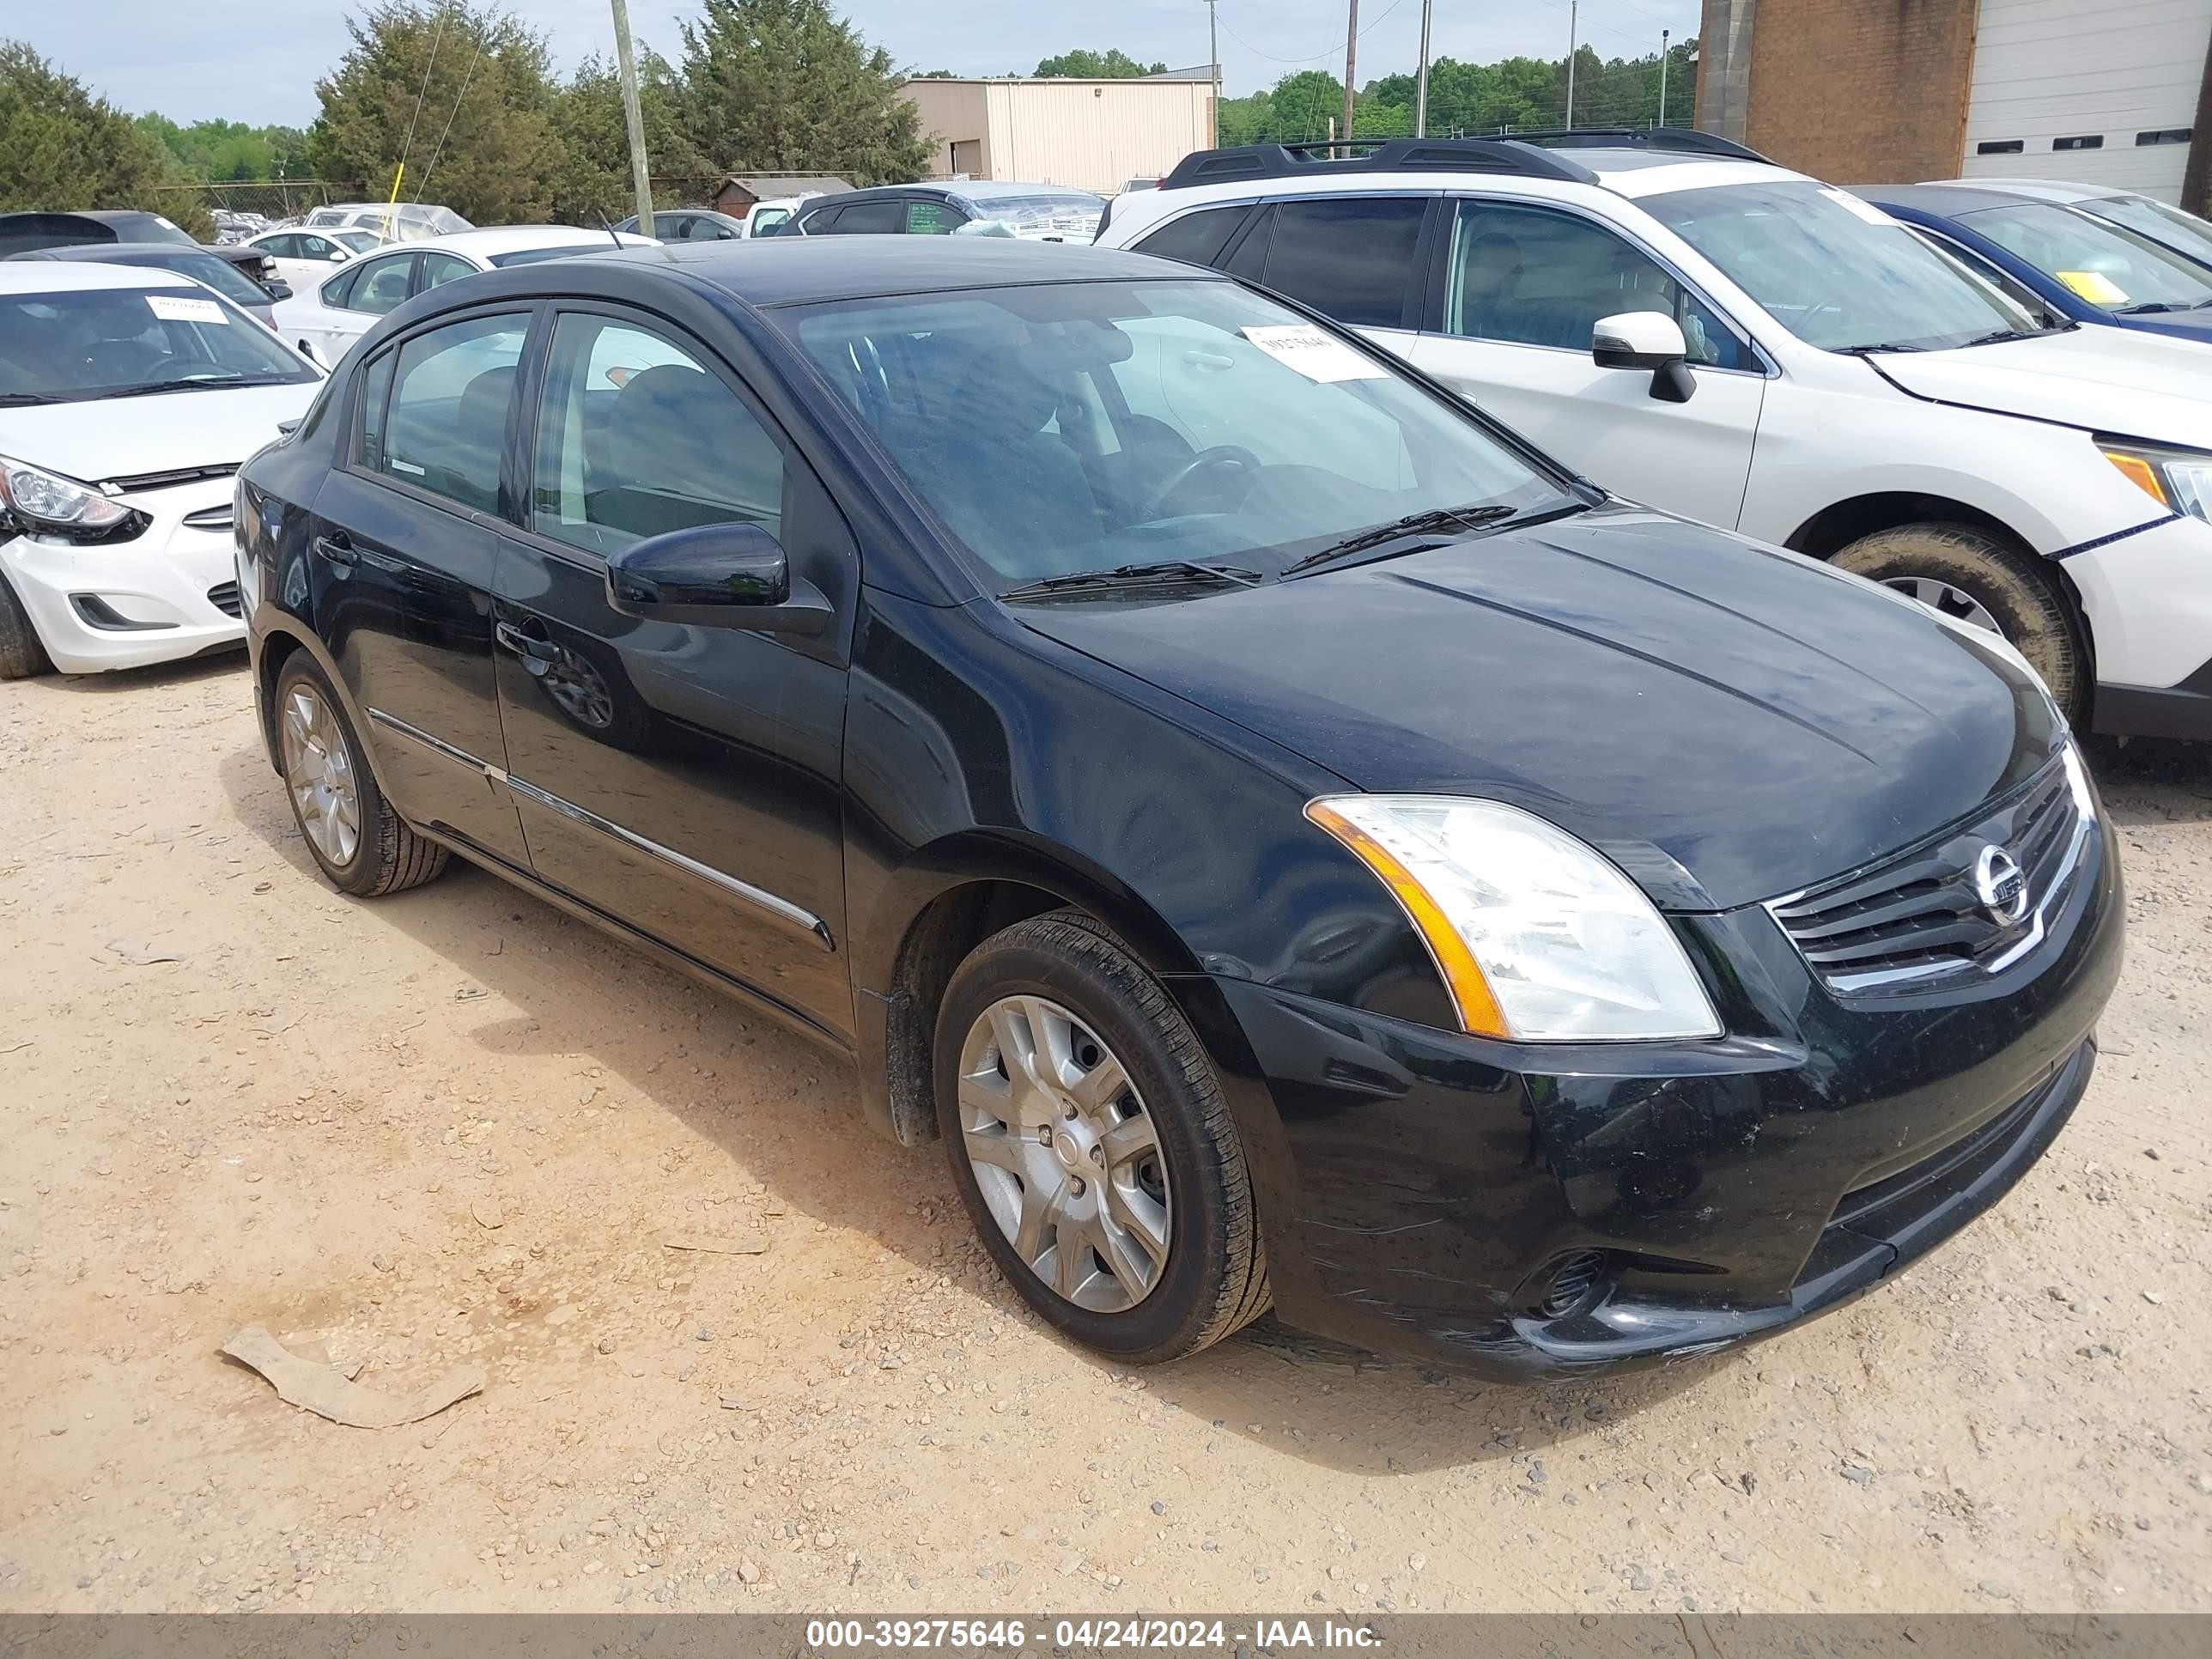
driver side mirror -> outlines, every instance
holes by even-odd
[[[263,280],[260,284],[268,294],[272,302],[286,301],[293,297],[294,291],[289,285],[280,278],[272,277]]]
[[[1680,326],[1670,315],[1654,312],[1631,312],[1604,318],[1594,324],[1592,343],[1592,359],[1601,368],[1651,371],[1650,396],[1656,400],[1686,404],[1697,387],[1687,365],[1687,342]]]
[[[335,264],[343,262],[350,256],[344,249],[334,248],[326,256],[328,262]]]
[[[756,525],[726,523],[678,530],[646,538],[609,556],[605,581],[608,602],[615,611],[639,619],[707,627],[819,635],[827,629],[832,613],[827,599],[811,583],[791,576],[787,553],[775,537]]]

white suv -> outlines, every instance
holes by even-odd
[[[1544,140],[1397,140],[1352,160],[1272,145],[1193,155],[1158,190],[1120,196],[1098,241],[1219,267],[1351,324],[1619,495],[1781,544],[1903,589],[1963,621],[1997,629],[2030,659],[2077,721],[2109,732],[2212,738],[2212,350],[2167,338],[2061,325],[2027,312],[1866,203],[1707,135],[1666,131],[1547,135]]]

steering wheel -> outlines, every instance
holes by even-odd
[[[1242,471],[1258,471],[1264,465],[1257,455],[1247,448],[1235,445],[1219,445],[1203,449],[1183,464],[1148,498],[1137,520],[1141,523],[1165,516],[1162,509],[1196,477],[1219,468],[1234,467]]]

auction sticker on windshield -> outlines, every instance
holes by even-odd
[[[1241,332],[1262,350],[1310,380],[1322,383],[1387,377],[1389,371],[1319,328],[1298,325],[1245,325]]]
[[[1834,187],[1825,186],[1820,189],[1820,194],[1867,222],[1880,226],[1895,226],[1898,222],[1880,209],[1846,191]]]
[[[159,319],[214,324],[228,325],[229,319],[220,305],[212,301],[180,296],[149,294],[145,296],[146,302],[155,316]]]
[[[2080,297],[2094,305],[2109,307],[2127,303],[2129,295],[2103,272],[2093,270],[2058,270],[2055,274],[2058,280]]]

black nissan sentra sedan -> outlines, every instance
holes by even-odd
[[[1997,1200],[2050,1144],[2082,1094],[2122,947],[2115,847],[2070,736],[2039,683],[2000,639],[1804,559],[1613,500],[1352,335],[1224,277],[1124,252],[963,239],[778,239],[586,258],[471,276],[401,306],[364,337],[296,431],[251,461],[239,482],[240,568],[265,742],[322,871],[363,898],[429,880],[455,852],[852,1057],[868,1126],[908,1147],[936,1137],[994,1261],[1053,1326],[1124,1362],[1188,1355],[1267,1310],[1310,1332],[1531,1378],[1695,1353],[1776,1330],[1868,1289]]]

